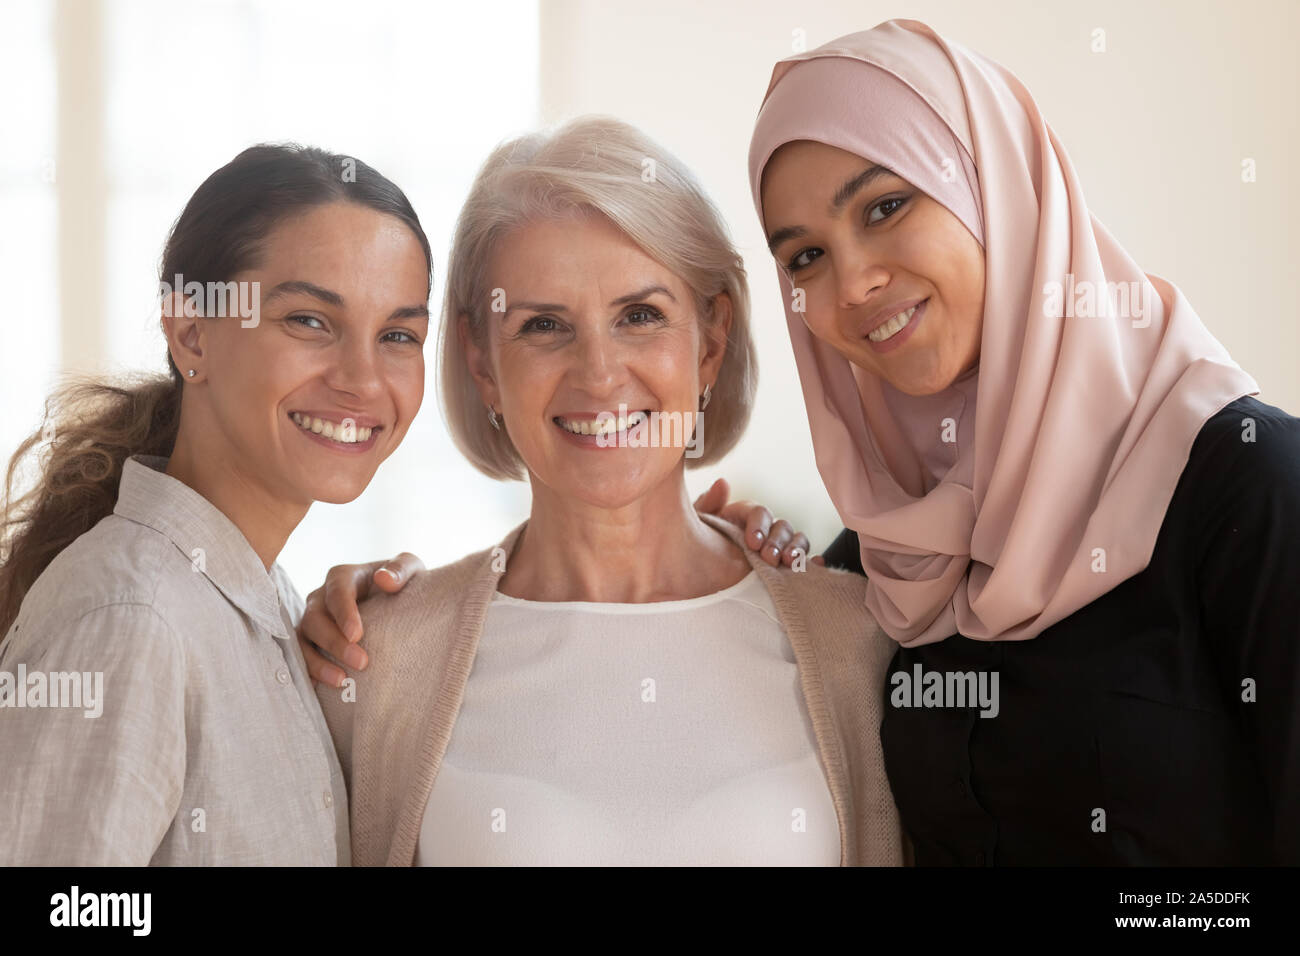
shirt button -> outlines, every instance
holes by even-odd
[[[276,672],[275,676],[278,682],[282,684],[288,684],[290,680],[289,672],[285,668],[281,668]]]
[[[323,803],[326,808],[331,808],[333,805],[333,799],[332,794],[328,791],[323,792]]]

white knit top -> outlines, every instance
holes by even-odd
[[[452,734],[423,816],[415,861],[421,865],[838,865],[841,836],[790,646],[763,581],[754,572],[720,592],[688,600],[638,604],[527,601],[497,592],[492,599]]]

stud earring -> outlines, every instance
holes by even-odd
[[[193,378],[196,373],[196,370],[192,368],[188,370],[188,377]]]
[[[700,411],[704,410],[708,405],[711,398],[711,384],[706,384],[704,391],[701,397]]]
[[[495,410],[492,406],[488,406],[488,418],[493,428],[499,431],[500,429],[500,420]]]

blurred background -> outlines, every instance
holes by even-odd
[[[158,260],[170,225],[197,184],[248,144],[295,140],[358,156],[394,179],[410,196],[434,245],[436,308],[452,225],[477,167],[496,142],[588,111],[614,114],[641,127],[692,167],[727,217],[749,269],[761,373],[759,394],[748,436],[723,462],[687,475],[695,494],[722,475],[737,496],[761,501],[805,530],[819,550],[841,527],[816,471],[775,276],[752,206],[745,167],[751,125],[777,59],[894,17],[922,19],[947,37],[1001,62],[1027,84],[1076,166],[1093,212],[1143,267],[1179,285],[1211,330],[1261,386],[1261,399],[1300,414],[1300,323],[1291,294],[1300,248],[1300,189],[1290,163],[1300,152],[1300,65],[1292,50],[1300,16],[1296,0],[1102,0],[1098,2],[809,0],[798,5],[767,0],[479,0],[475,3],[306,0],[7,0],[0,9],[0,283],[7,304],[0,322],[0,451],[6,458],[40,419],[44,397],[63,373],[166,368],[156,301]],[[494,543],[528,514],[528,486],[493,482],[466,465],[450,441],[438,408],[431,341],[426,402],[406,441],[356,503],[315,506],[280,559],[303,593],[317,585],[330,565],[415,551],[432,567]]]

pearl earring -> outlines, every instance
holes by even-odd
[[[188,377],[193,378],[196,373],[196,370],[192,368],[188,370]]]

